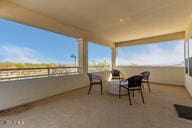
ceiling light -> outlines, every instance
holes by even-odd
[[[120,22],[124,22],[124,19],[120,19]]]

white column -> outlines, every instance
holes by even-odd
[[[111,58],[112,62],[112,69],[116,67],[117,65],[116,66],[117,62],[117,50],[119,49],[115,48],[111,48],[112,50],[112,54]]]
[[[79,42],[78,47],[79,57],[78,61],[80,69],[80,73],[85,74],[88,72],[88,40],[83,38],[79,38],[81,39],[78,39],[78,44]]]

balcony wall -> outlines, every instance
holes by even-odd
[[[2,82],[0,84],[0,110],[1,110],[13,107],[19,105],[38,100],[55,95],[65,92],[84,87],[89,85],[89,81],[87,75],[78,74],[76,75],[70,75],[54,77],[38,78],[14,81]],[[109,72],[95,72],[96,75],[100,75],[105,79],[103,80],[108,80],[109,74]],[[87,93],[86,91],[85,94]]]
[[[132,76],[132,75],[139,74],[144,71],[151,71],[150,82],[159,83],[175,85],[179,85],[184,86],[185,77],[184,72],[184,68],[182,67],[150,67],[134,66],[118,66],[114,68],[117,69],[121,71],[124,74],[125,78]]]

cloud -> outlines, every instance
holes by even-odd
[[[144,51],[140,52],[137,51],[137,54],[136,52],[129,54],[124,53],[124,57],[122,58],[123,57],[118,58],[118,61],[119,65],[136,65],[140,66],[144,65],[155,66],[164,66],[179,65],[183,63],[184,61],[184,47],[182,42],[178,42],[180,43],[176,43],[171,49],[169,48],[164,48],[160,47],[157,45],[146,45],[146,49]]]
[[[111,63],[111,58],[109,57],[105,57],[101,58],[96,58],[98,59],[93,58],[89,59],[89,63],[88,61],[89,65],[92,65],[93,63],[93,61],[98,64],[100,62],[104,62],[104,61],[108,64],[110,65]]]
[[[10,62],[31,63],[52,63],[56,62],[56,61],[45,56],[44,56],[39,52],[29,48],[25,47],[21,47],[10,45],[2,45],[4,46],[0,46],[0,57],[2,62],[6,61]]]

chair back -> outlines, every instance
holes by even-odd
[[[148,71],[144,71],[146,72],[143,72],[140,74],[143,78],[145,80],[149,80],[150,74],[150,72]]]
[[[93,74],[91,73],[87,73],[88,76],[90,81],[91,82],[93,78]]]
[[[138,75],[134,75],[136,76],[133,76],[127,79],[128,81],[128,88],[135,87],[141,87],[142,80],[142,76]]]
[[[112,75],[113,76],[120,76],[120,71],[118,70],[113,70],[111,71]]]

